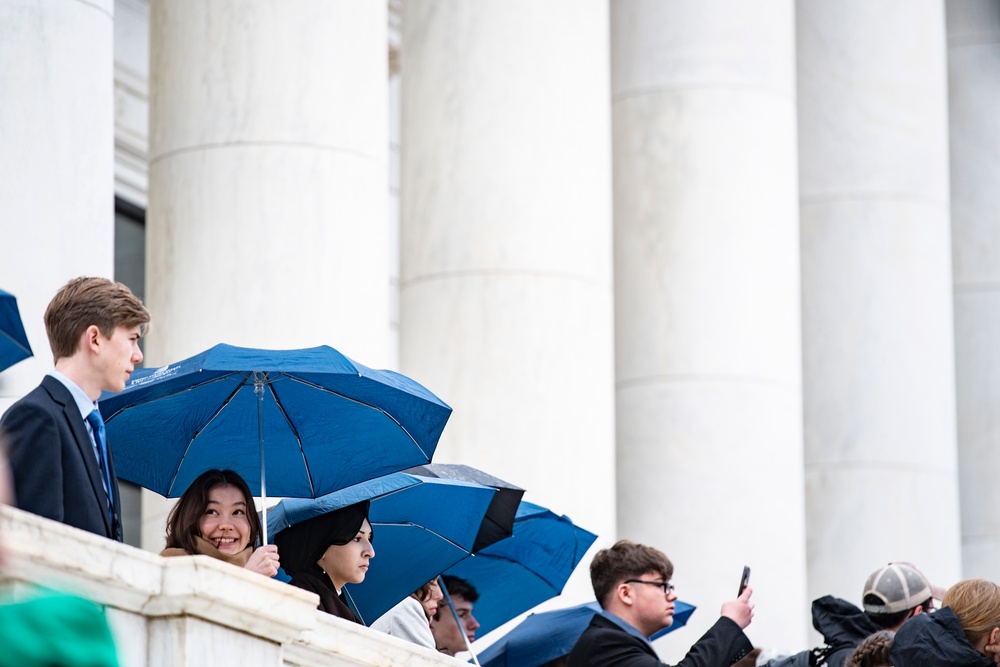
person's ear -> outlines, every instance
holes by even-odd
[[[988,644],[995,645],[1000,644],[1000,627],[994,627],[990,632],[988,636]]]
[[[99,349],[101,333],[99,327],[90,324],[81,336],[83,348],[95,352]]]
[[[616,596],[622,604],[630,606],[633,604],[633,595],[631,586],[626,583],[620,583],[616,589]]]

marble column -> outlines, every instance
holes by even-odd
[[[590,0],[407,1],[403,3],[400,67],[402,80],[400,360],[402,371],[419,379],[455,408],[438,450],[438,460],[471,464],[528,489],[527,499],[564,513],[608,542],[614,538],[614,462],[610,134],[606,2]],[[592,596],[585,568],[580,568],[569,589]]]
[[[1000,63],[1000,3],[988,0],[947,0],[946,5],[950,139],[952,245],[954,291],[958,441],[962,522],[963,576],[1000,580],[1000,564],[996,556],[1000,541],[1000,519],[993,510],[1000,502],[1000,492],[993,473],[1000,464],[1000,422],[995,415],[1000,401],[1000,355],[996,343],[1000,338],[1000,201]]]
[[[806,639],[799,308],[799,256],[796,179],[793,3],[720,1],[697,3],[630,0],[611,3],[614,175],[615,277],[619,535],[662,548],[675,563],[679,596],[699,601],[709,613],[692,618],[695,638],[716,620],[714,609],[735,596],[742,565],[750,564],[758,613],[753,626],[754,643],[798,649]],[[686,650],[663,643],[660,649],[668,663],[681,657]]]
[[[871,571],[890,560],[910,560],[944,587],[960,578],[960,561],[948,176],[947,99],[944,6],[940,0],[842,0],[803,0],[797,4],[804,404],[809,596],[834,594],[860,605],[862,585]]]
[[[82,275],[113,277],[114,192],[113,9],[113,0],[11,0],[0,3],[0,84],[3,98],[0,114],[0,288],[15,294],[35,356],[0,373],[0,413],[37,385],[41,376],[54,366],[43,322],[43,313],[53,295],[67,280]]]
[[[150,150],[147,273],[148,302],[158,321],[147,344],[148,366],[185,358],[218,342],[278,349],[330,345],[367,366],[384,367],[390,359],[387,229],[387,3],[304,0],[290,4],[279,0],[153,0],[151,10]],[[149,517],[151,531],[162,530],[161,517]]]

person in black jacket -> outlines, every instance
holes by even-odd
[[[955,584],[944,595],[942,600],[943,608],[933,614],[919,616],[903,625],[896,634],[890,654],[892,664],[896,667],[936,667],[943,664],[952,667],[989,667],[1000,663],[1000,585],[981,579],[970,579]]]
[[[812,607],[813,625],[823,636],[827,645],[768,662],[768,667],[816,667],[822,665],[841,667],[856,648],[869,636],[882,630],[896,631],[908,619],[933,609],[933,599],[943,595],[940,589],[935,589],[921,572],[909,563],[888,563],[870,574],[864,586],[862,597],[864,610],[859,609],[845,600],[831,596],[824,596],[814,601]]]
[[[649,637],[672,624],[676,597],[671,581],[674,566],[663,553],[653,548],[622,539],[612,547],[597,553],[590,566],[592,583],[596,597],[603,611],[595,616],[575,645],[568,658],[567,667],[652,667],[663,665],[649,642]],[[721,617],[694,645],[677,667],[711,667],[731,665],[754,649],[742,630],[750,624],[753,614],[752,589],[748,586],[739,598],[723,604]]]

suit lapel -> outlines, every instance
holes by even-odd
[[[84,463],[98,506],[102,508],[102,515],[108,536],[114,537],[107,509],[108,503],[103,481],[93,444],[77,404],[69,390],[60,382],[50,376],[46,376],[43,381],[53,400],[62,406],[63,412]],[[118,515],[118,507],[115,514]]]

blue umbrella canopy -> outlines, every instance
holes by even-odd
[[[478,658],[482,667],[536,667],[569,654],[573,647],[596,613],[601,613],[601,608],[595,600],[587,603],[567,608],[532,614],[479,654]],[[695,609],[693,605],[677,600],[675,604],[674,623],[656,635],[655,639],[685,625]]]
[[[524,490],[480,470],[466,465],[436,463],[409,468],[406,472],[421,476],[468,481],[495,488],[498,492],[494,495],[471,551],[476,552],[500,540],[511,536],[517,512]]]
[[[359,618],[369,624],[442,571],[469,555],[491,502],[497,492],[495,488],[468,481],[432,478],[404,473],[396,473],[361,483],[314,500],[284,499],[268,511],[269,532],[275,534],[302,521],[366,500],[370,500],[369,520],[373,528],[375,556],[364,582],[345,586]]]
[[[5,369],[24,359],[33,356],[32,351],[23,326],[15,297],[6,291],[0,290],[0,371]]]
[[[314,498],[371,478],[429,462],[452,409],[420,384],[395,372],[367,368],[327,346],[298,350],[261,350],[219,344],[187,360],[135,375],[123,391],[99,401],[114,454],[118,476],[168,497],[178,497],[201,472],[211,468],[230,468],[245,478],[254,494]]]
[[[597,536],[577,526],[568,517],[557,515],[546,508],[521,500],[514,523],[513,536],[489,546],[449,568],[445,573],[468,580],[478,590],[479,598],[474,607],[474,614],[480,624],[480,633],[485,634],[538,604],[560,594],[570,575]]]

